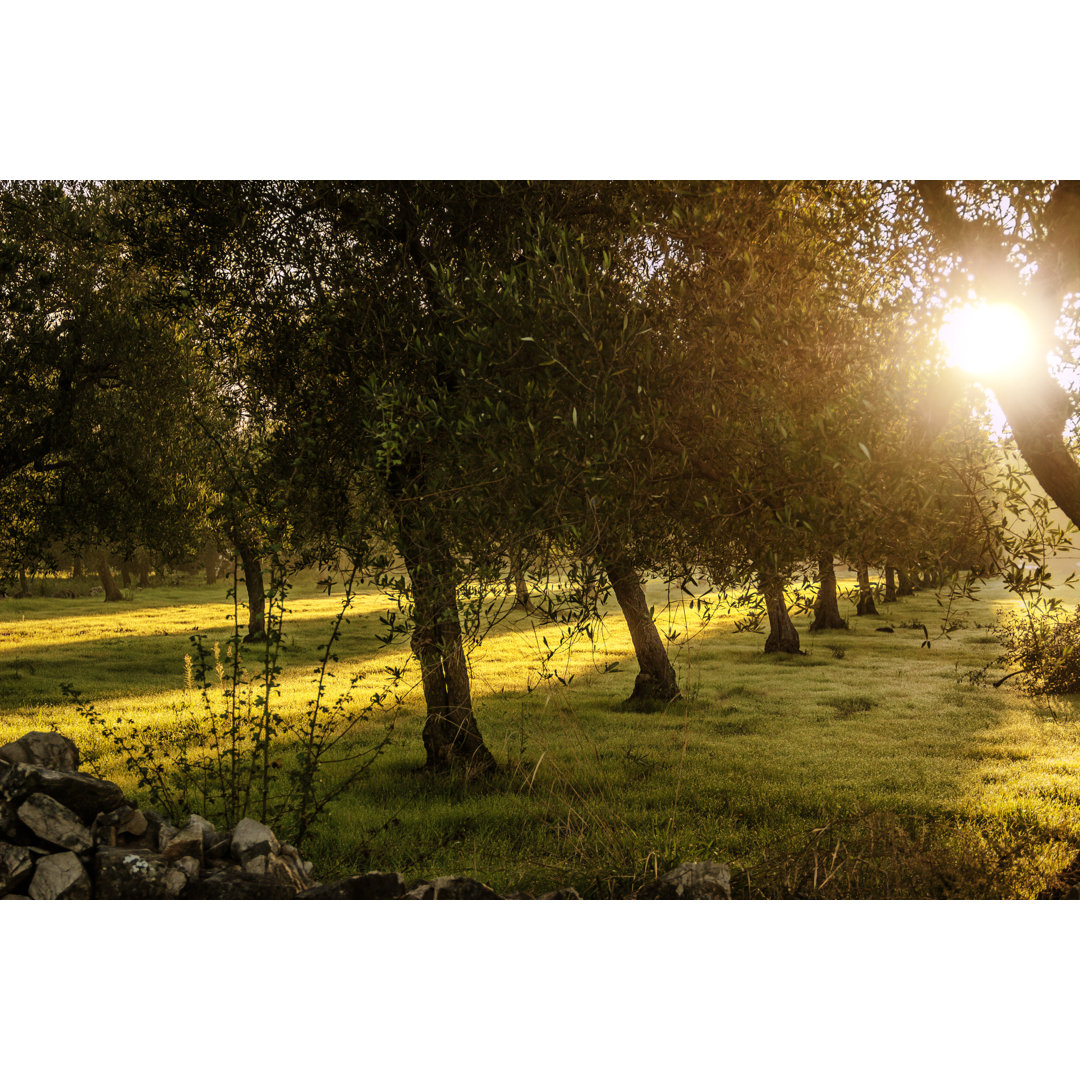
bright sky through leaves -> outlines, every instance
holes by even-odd
[[[951,313],[945,318],[941,333],[947,352],[949,365],[960,368],[981,381],[990,381],[1007,375],[1025,359],[1032,346],[1032,335],[1027,319],[1019,309],[1009,304],[981,304],[968,306]]]

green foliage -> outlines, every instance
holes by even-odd
[[[253,815],[299,844],[334,798],[357,781],[389,746],[392,722],[373,738],[371,723],[376,714],[397,704],[402,670],[387,669],[387,683],[363,702],[357,700],[364,673],[351,675],[347,686],[333,695],[330,689],[338,659],[335,648],[354,598],[355,570],[345,579],[342,603],[313,673],[314,695],[299,714],[278,710],[288,582],[284,574],[275,576],[270,593],[266,640],[254,657],[245,652],[238,620],[240,609],[234,590],[234,632],[224,645],[208,644],[205,634],[190,637],[194,655],[185,654],[184,679],[187,700],[173,707],[170,723],[140,723],[130,718],[104,716],[70,684],[61,685],[79,715],[117,749],[137,783],[173,821],[195,811],[230,828],[245,816]],[[326,766],[330,761],[346,767],[328,780]]]
[[[1030,605],[1020,612],[1011,612],[1000,617],[996,630],[997,639],[1004,648],[1000,662],[1005,666],[1019,669],[1015,674],[1016,685],[1029,695],[1048,694],[1055,695],[1080,693],[1080,608],[1068,610],[1063,605]]]

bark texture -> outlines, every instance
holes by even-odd
[[[847,629],[847,621],[841,617],[838,604],[837,585],[832,553],[824,553],[819,556],[818,565],[818,592],[814,607],[814,617],[810,627],[811,631],[838,629]]]
[[[265,609],[266,599],[261,562],[253,546],[243,541],[237,541],[237,550],[243,569],[245,586],[248,597],[248,632],[242,640],[248,643],[266,640]]]
[[[403,535],[400,544],[410,579],[414,609],[413,651],[419,661],[427,711],[423,737],[427,769],[434,771],[446,771],[462,766],[470,773],[483,773],[497,766],[483,740],[473,710],[467,661],[464,650],[456,596],[456,578],[451,560],[443,556],[438,547],[421,546]]]
[[[626,704],[632,708],[640,704],[644,709],[657,703],[666,703],[677,699],[680,695],[675,671],[669,660],[662,640],[653,621],[640,578],[628,560],[616,555],[608,555],[603,558],[602,563],[629,629],[639,667],[633,691]]]
[[[897,568],[898,582],[897,593],[898,597],[905,597],[915,595],[915,586],[910,576],[905,568],[902,566]]]
[[[874,593],[869,578],[868,564],[864,560],[860,560],[857,569],[857,573],[859,588],[859,598],[856,611],[857,615],[878,615],[874,597]]]
[[[783,595],[783,583],[777,580],[762,581],[759,587],[765,600],[770,630],[764,646],[765,653],[781,652],[791,654],[801,654],[799,635],[790,617]]]

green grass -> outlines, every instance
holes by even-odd
[[[880,607],[881,617],[850,617],[851,630],[810,635],[798,618],[806,656],[764,656],[761,634],[734,634],[729,615],[700,628],[697,613],[666,604],[668,594],[657,585],[648,591],[662,629],[680,629],[672,652],[686,696],[662,712],[640,715],[616,709],[632,688],[635,669],[626,630],[615,611],[595,639],[558,658],[557,678],[540,679],[544,635],[552,645],[558,632],[517,612],[496,627],[472,656],[475,706],[486,742],[503,768],[495,778],[473,783],[421,773],[423,702],[417,686],[398,713],[391,746],[359,783],[339,799],[304,847],[323,879],[369,869],[400,870],[410,880],[442,873],[477,876],[499,890],[540,891],[572,883],[586,896],[620,895],[678,862],[715,857],[734,867],[736,894],[752,897],[1030,897],[1046,886],[1080,846],[1080,726],[1074,699],[1036,700],[962,679],[992,661],[998,650],[986,628],[1009,599],[999,587],[951,612],[960,628],[922,648],[924,622],[934,639],[942,612],[931,594]],[[221,587],[194,585],[139,591],[125,604],[106,605],[99,599],[0,600],[0,743],[33,728],[55,727],[76,740],[100,773],[135,791],[115,749],[77,715],[58,687],[73,684],[104,713],[165,725],[192,693],[184,688],[184,658],[192,632],[225,640],[232,610]],[[281,709],[298,710],[311,694],[311,670],[338,604],[302,575],[292,595]],[[373,638],[386,600],[365,592],[337,650],[342,674],[365,670],[376,685],[386,664],[404,664],[407,645],[378,649]],[[359,740],[374,739],[379,720]]]

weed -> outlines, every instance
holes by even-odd
[[[141,788],[174,820],[195,811],[231,826],[250,813],[299,843],[329,802],[369,768],[389,743],[390,727],[372,743],[358,747],[348,736],[377,710],[399,701],[395,688],[402,674],[391,669],[389,689],[372,694],[364,707],[352,707],[363,675],[354,675],[332,703],[328,703],[327,682],[332,675],[333,650],[354,595],[355,569],[345,583],[344,599],[315,672],[315,694],[300,716],[287,716],[273,706],[280,693],[281,656],[288,589],[286,574],[271,575],[266,636],[258,666],[251,673],[245,668],[238,600],[234,589],[234,631],[226,646],[226,667],[219,642],[207,647],[204,633],[190,636],[194,654],[184,654],[184,690],[197,696],[197,706],[187,701],[174,706],[171,724],[139,724],[135,719],[106,717],[69,684],[60,686],[81,717],[117,747]],[[337,752],[336,764],[346,763],[345,778],[324,784],[323,768]]]

